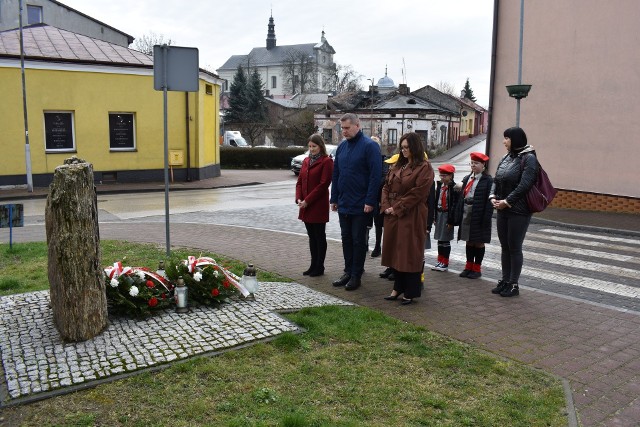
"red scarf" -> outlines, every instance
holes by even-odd
[[[473,175],[469,180],[463,191],[464,197],[468,196],[467,195],[470,191],[473,185],[475,178]]]
[[[447,194],[448,186],[444,185],[441,188],[441,209],[444,211],[448,210],[447,209]]]

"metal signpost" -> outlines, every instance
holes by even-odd
[[[167,91],[198,92],[199,78],[198,48],[192,48],[171,46],[165,45],[154,45],[153,55],[154,61],[154,90],[163,91],[164,115],[164,167],[165,189],[165,215],[166,237],[166,255],[170,256],[169,198],[169,155],[168,144]]]
[[[5,205],[0,205],[0,228],[9,228],[10,232],[10,236],[9,240],[10,244],[10,249],[12,249],[12,231],[13,227],[24,227],[24,213],[22,204],[7,204]]]

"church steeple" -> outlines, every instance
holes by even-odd
[[[276,43],[275,26],[273,17],[271,12],[271,16],[269,20],[268,29],[268,35],[266,41],[266,46],[267,50],[269,50],[275,47],[276,47]]]

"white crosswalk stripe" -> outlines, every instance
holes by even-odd
[[[525,260],[521,276],[524,278],[584,288],[622,297],[640,299],[640,280],[636,280],[637,286],[630,286],[628,279],[640,279],[640,257],[632,255],[636,252],[640,253],[640,243],[637,239],[577,232],[551,228],[542,228],[528,233],[523,246]],[[483,265],[487,269],[501,270],[500,259],[500,247],[497,243],[487,245]],[[449,264],[453,267],[456,263],[462,268],[466,262],[464,241],[459,244],[452,244],[452,251]],[[427,263],[437,256],[437,248],[433,248],[424,252]],[[593,278],[593,273],[607,273],[611,279]],[[603,261],[597,262],[576,258],[576,256],[587,256]],[[627,263],[624,267],[609,263],[609,259]],[[532,261],[541,266],[532,266]]]
[[[544,250],[553,250],[568,253],[579,255],[609,259],[616,259],[616,260],[634,264],[640,264],[640,260],[637,256],[625,255],[613,252],[598,251],[574,247],[570,247],[563,245],[533,241],[529,240],[525,240],[524,244],[524,248],[534,248]],[[637,270],[633,270],[637,273]]]

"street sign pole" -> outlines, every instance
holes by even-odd
[[[168,101],[167,64],[168,56],[166,52],[168,47],[165,43],[162,47],[163,53],[162,57],[163,79],[163,85],[164,135],[164,168],[165,190],[165,215],[166,249],[166,254],[168,258],[170,255],[170,233],[169,210],[169,190],[168,145]]]
[[[165,189],[165,217],[166,239],[166,256],[170,257],[170,252],[169,191],[169,159],[168,136],[168,91],[198,92],[199,82],[198,50],[194,48],[179,47],[164,45],[154,45],[153,50],[154,74],[154,89],[158,91],[163,90],[163,97],[164,145],[164,167]]]

